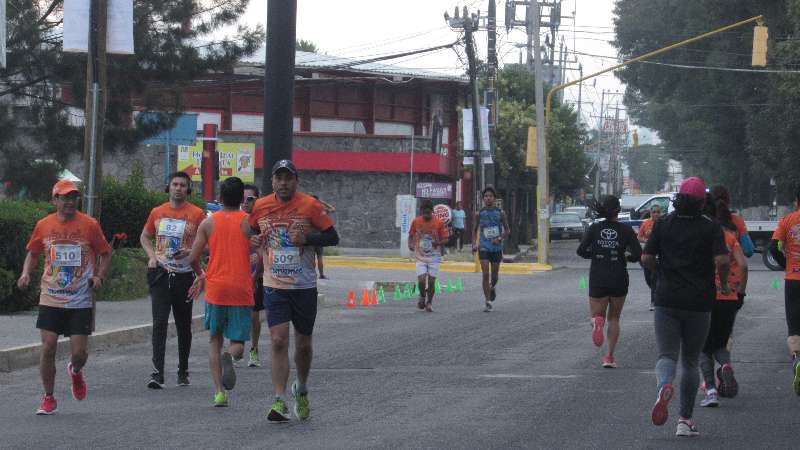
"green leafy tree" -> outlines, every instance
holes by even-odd
[[[663,147],[646,144],[638,147],[632,147],[625,154],[624,158],[629,168],[631,176],[639,185],[641,192],[646,193],[655,193],[661,190],[668,179],[668,164],[669,158],[666,151]]]
[[[256,51],[264,43],[263,27],[250,28],[239,26],[233,36],[220,40],[208,40],[211,34],[224,27],[234,25],[245,11],[250,0],[134,0],[134,37],[135,55],[108,55],[108,93],[104,139],[106,151],[132,148],[143,139],[173,125],[176,115],[183,110],[183,89],[191,81],[207,73],[230,71],[237,60]],[[63,0],[17,0],[8,3],[8,67],[0,72],[0,103],[16,102],[12,128],[2,132],[15,135],[15,139],[0,139],[2,179],[18,183],[18,173],[9,162],[21,158],[32,160],[37,158],[52,159],[65,163],[70,154],[83,152],[83,128],[69,123],[76,113],[67,106],[82,110],[86,91],[86,55],[62,52]],[[144,108],[169,112],[159,122],[130,127],[133,96],[144,99]],[[72,95],[67,97],[62,94],[71,91]]]
[[[296,40],[296,50],[301,51],[314,53],[318,53],[319,49],[315,43],[309,40],[298,39],[300,40]]]

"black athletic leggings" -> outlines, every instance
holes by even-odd
[[[148,270],[147,276],[152,304],[153,327],[152,338],[153,355],[152,360],[155,372],[164,375],[166,341],[170,311],[173,315],[177,332],[179,357],[178,374],[188,373],[188,361],[191,348],[192,334],[191,328],[193,303],[188,297],[188,291],[194,280],[194,273],[169,273],[160,267]]]
[[[707,388],[715,387],[715,379],[714,372],[715,362],[721,365],[730,364],[730,353],[727,349],[727,344],[732,332],[734,325],[736,316],[743,303],[742,301],[721,301],[717,300],[714,304],[711,315],[711,319],[709,327],[709,331],[700,359],[700,363],[701,369]]]

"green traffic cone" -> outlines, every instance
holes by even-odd
[[[451,294],[455,292],[454,289],[451,279],[448,279],[447,282],[446,288],[446,292],[449,294]]]
[[[586,283],[585,276],[582,275],[579,280],[579,289],[581,290],[585,290],[586,288]]]
[[[383,287],[381,287],[378,289],[377,296],[377,300],[378,304],[384,304],[386,303],[385,294]]]
[[[455,288],[456,292],[463,292],[463,283],[461,278],[459,277],[456,282]]]
[[[436,295],[441,294],[442,289],[441,288],[440,282],[437,279],[435,282],[435,289],[434,291]]]
[[[400,289],[400,285],[396,283],[395,288],[394,295],[394,299],[395,301],[399,301],[403,299],[401,290]]]
[[[772,286],[774,289],[778,290],[780,285],[779,284],[779,280],[777,276],[775,276],[773,281]]]
[[[407,284],[405,287],[404,294],[404,298],[407,299],[411,299],[413,296],[413,290],[411,286],[413,286],[411,284]]]

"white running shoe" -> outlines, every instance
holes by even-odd
[[[679,419],[676,432],[676,436],[691,437],[696,437],[700,434],[695,423],[690,419]]]

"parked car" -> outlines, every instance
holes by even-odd
[[[562,212],[567,213],[573,213],[577,214],[581,218],[581,222],[583,223],[585,228],[591,224],[593,220],[591,210],[586,206],[572,206],[567,208]]]
[[[579,215],[575,213],[570,213],[564,212],[551,215],[549,234],[551,240],[562,239],[580,239],[584,232],[584,225]]]

